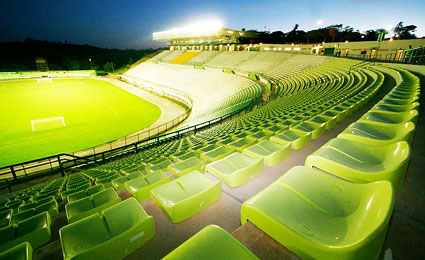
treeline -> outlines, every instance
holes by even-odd
[[[395,39],[413,39],[417,38],[414,33],[416,30],[417,26],[413,25],[409,25],[405,26],[403,22],[399,22],[392,30],[391,36],[385,29],[372,29],[362,32],[356,30],[352,27],[341,24],[332,25],[317,29],[308,31],[302,31],[297,23],[291,31],[285,33],[281,31],[269,32],[259,32],[260,36],[258,42],[279,44],[292,43],[310,43],[333,42],[356,41],[376,41],[380,33],[384,32],[388,38],[394,36]],[[241,38],[241,42],[244,43],[249,44],[251,40],[247,39]]]
[[[47,59],[48,65],[50,70],[84,70],[91,69],[111,71],[126,67],[143,57],[157,51],[152,49],[138,50],[128,49],[126,50],[101,48],[87,45],[82,45],[66,43],[60,43],[28,39],[23,42],[14,42],[0,43],[0,71],[21,71],[36,70],[35,58],[43,58]]]

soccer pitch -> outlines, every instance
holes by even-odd
[[[94,79],[55,79],[51,82],[33,80],[11,81],[0,81],[0,167],[45,157],[61,153],[71,153],[109,142],[138,131],[152,124],[159,118],[161,111],[159,107],[145,100],[135,96],[108,82]]]

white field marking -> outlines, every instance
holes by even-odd
[[[62,124],[64,128],[66,125],[64,119],[64,117],[51,117],[53,118],[49,118],[37,119],[31,120],[32,131],[35,132],[35,128],[34,124],[38,123],[42,123],[56,121],[58,120],[62,121]]]

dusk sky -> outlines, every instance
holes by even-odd
[[[227,28],[237,29],[241,28],[272,31],[281,30],[286,32],[292,29],[295,24],[299,24],[301,30],[309,30],[333,24],[349,25],[362,32],[368,29],[391,28],[401,21],[406,25],[414,24],[419,27],[415,33],[418,37],[425,36],[425,0],[402,1],[398,0],[361,0],[317,1],[313,0],[279,1],[264,0],[260,1],[221,0],[185,1],[130,0],[124,1],[108,0],[0,0],[0,42],[11,41],[21,41],[27,38],[83,44],[88,44],[101,47],[122,48],[134,48],[139,49],[161,46],[152,41],[152,32],[164,30],[202,19],[211,18],[220,19]]]

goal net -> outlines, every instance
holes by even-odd
[[[49,83],[53,83],[53,79],[51,78],[38,78],[37,81],[38,84]]]
[[[32,131],[34,132],[53,129],[64,127],[66,126],[65,124],[64,117],[51,117],[53,118],[49,118],[37,119],[31,120]]]

